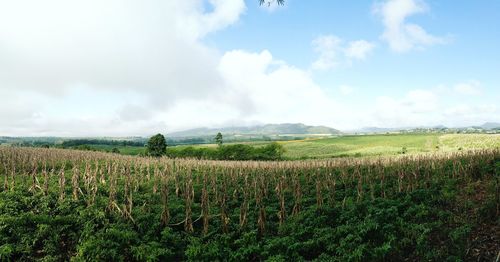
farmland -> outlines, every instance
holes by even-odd
[[[500,148],[500,134],[454,134],[432,133],[417,133],[413,134],[382,134],[360,135],[342,135],[331,137],[316,137],[314,136],[301,139],[275,141],[284,147],[284,151],[283,158],[289,160],[314,159],[320,159],[336,157],[364,157],[395,156],[403,154],[418,154],[448,152],[454,152],[464,150],[486,149],[493,148]],[[123,155],[145,155],[145,146],[123,145],[118,144],[116,145],[98,144],[86,144],[75,146],[66,146],[63,148],[109,152],[116,150]],[[176,151],[188,148],[215,148],[218,146],[214,144],[169,145],[168,146],[172,151]],[[273,141],[260,141],[255,141],[233,142],[224,143],[224,145],[233,145],[240,144],[249,145],[255,147],[261,147],[267,145]],[[53,142],[45,145],[53,147],[62,148],[66,142],[61,143]],[[104,140],[108,142],[112,140]]]
[[[286,151],[285,156],[290,158],[313,157],[319,158],[345,156],[382,156],[397,155],[402,153],[404,147],[407,154],[414,154],[438,152],[445,152],[472,149],[500,148],[500,135],[496,134],[392,134],[390,135],[343,136],[332,138],[308,140],[282,142]]]
[[[368,0],[364,1],[226,0],[108,1],[0,1],[0,140],[0,262],[21,261],[96,261],[129,262],[183,261],[328,262],[500,261],[500,73],[500,35],[494,24],[500,25],[500,1]]]
[[[425,155],[400,155],[391,157],[349,158],[278,162],[175,160],[164,158],[144,158],[104,153],[56,149],[0,147],[0,176],[2,183],[0,191],[0,259],[4,260],[147,261],[180,261],[249,260],[292,261],[309,260],[328,261],[473,260],[492,260],[497,256],[500,232],[500,153],[497,149],[430,153]],[[419,137],[407,145],[408,151],[424,143],[449,145],[455,142],[435,137],[429,141]]]
[[[500,134],[423,134],[414,134],[362,135],[350,135],[327,138],[311,138],[300,140],[278,141],[285,148],[284,158],[289,159],[325,158],[334,157],[364,157],[393,156],[402,154],[404,149],[404,154],[414,154],[448,152],[473,149],[500,148]],[[261,146],[270,143],[264,141],[247,143],[256,146]],[[196,147],[212,147],[216,145],[200,145]],[[179,146],[179,148],[184,148],[187,146]]]

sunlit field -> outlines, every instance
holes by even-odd
[[[314,0],[163,0],[134,1],[0,0],[0,247],[0,261],[71,261],[156,262],[169,261],[333,262],[500,261],[500,22],[500,0],[478,1],[388,0],[340,1]]]
[[[403,154],[428,153],[446,151],[456,151],[470,149],[500,148],[500,135],[496,134],[418,134],[412,135],[398,134],[396,135],[377,135],[355,136],[344,136],[332,138],[300,141],[295,141],[283,142],[286,157],[293,158],[315,157],[320,158],[346,156],[382,156]]]
[[[385,156],[394,156],[403,154],[420,154],[442,152],[449,152],[473,149],[500,148],[500,134],[390,134],[388,135],[361,135],[341,136],[330,138],[312,138],[295,141],[282,141],[278,142],[285,148],[284,157],[290,159],[324,158],[337,157],[362,157]],[[250,142],[249,144],[256,146],[262,146],[270,142]],[[216,145],[210,144],[205,145],[193,145],[196,147],[215,147]],[[181,148],[188,146],[178,146]]]
[[[209,161],[123,156],[108,153],[55,149],[1,147],[0,152],[0,179],[0,260],[13,261],[49,260],[102,261],[263,261],[300,261],[307,260],[330,261],[400,261],[409,257],[422,261],[440,261],[451,258],[462,260],[495,257],[497,239],[489,237],[488,232],[499,232],[498,221],[500,213],[499,150],[483,150],[376,158],[341,158],[318,160],[267,162],[245,161]],[[430,137],[414,137],[408,145],[418,145]],[[369,142],[378,145],[377,139]]]

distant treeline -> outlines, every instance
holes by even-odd
[[[42,141],[23,141],[19,142],[15,142],[11,143],[12,146],[31,147],[43,147],[47,148],[53,146],[54,146],[54,144],[50,142]],[[5,142],[8,143],[8,142],[9,141]]]
[[[224,137],[224,142],[228,143],[247,142],[270,141],[282,141],[299,140],[305,137],[291,136],[276,136],[272,137],[268,136],[233,136],[229,135]],[[171,146],[182,145],[190,145],[207,144],[211,144],[215,143],[214,136],[202,136],[204,137],[182,138],[166,138],[167,145]]]
[[[229,145],[225,145],[214,148],[196,148],[191,146],[182,148],[167,148],[166,156],[170,158],[191,158],[211,160],[260,160],[264,161],[277,160],[282,160],[284,151],[283,147],[277,143],[272,143],[265,146],[257,147],[241,144]]]
[[[203,138],[199,137],[201,138],[192,138],[174,139],[166,138],[167,144],[168,145],[186,145],[203,144],[214,143],[213,138],[207,139],[208,138]]]
[[[60,146],[65,147],[72,147],[86,145],[99,145],[120,146],[131,146],[142,147],[147,143],[146,139],[142,140],[115,140],[93,139],[76,139],[70,140],[63,141]],[[206,139],[202,138],[187,138],[183,139],[167,139],[167,145],[187,145],[202,144],[213,143],[213,139],[211,140]]]
[[[279,144],[275,142],[264,146],[253,146],[242,144],[223,145],[216,147],[195,147],[191,146],[185,147],[167,147],[166,156],[172,158],[190,158],[210,160],[258,160],[263,161],[282,160],[284,151],[283,147]],[[25,141],[18,143],[14,143],[13,146],[36,147],[43,147],[70,148],[79,150],[94,151],[102,151],[107,152],[120,153],[119,148],[106,149],[93,147],[99,145],[106,145],[118,147],[123,146],[143,147],[145,143],[138,141],[125,141],[113,140],[91,139],[76,139],[74,140],[68,140],[64,141],[60,144],[55,144],[39,141]],[[190,139],[183,139],[181,145],[190,145],[187,143],[198,144],[203,144],[203,138],[194,138]],[[179,145],[180,140],[173,140],[167,145]]]
[[[86,145],[101,145],[120,146],[136,146],[141,147],[145,145],[145,141],[141,141],[119,140],[113,140],[91,139],[76,139],[74,140],[68,140],[64,141],[61,143],[61,147],[72,147]]]

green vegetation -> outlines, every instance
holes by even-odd
[[[448,152],[473,149],[477,149],[500,148],[500,134],[446,134],[422,133],[420,134],[397,134],[375,135],[361,135],[341,136],[330,138],[313,138],[289,141],[279,141],[278,143],[283,146],[284,150],[283,159],[289,159],[329,158],[332,157],[361,157],[394,156],[404,154],[415,155],[413,154]],[[271,142],[259,141],[246,144],[254,146],[262,146]],[[199,145],[194,147],[192,146],[187,150],[193,150],[199,148],[210,148],[210,145]],[[185,146],[174,147],[177,151],[186,148]]]
[[[269,4],[273,1],[265,0],[259,0],[259,4],[262,5],[266,3],[269,5],[271,5]],[[286,0],[276,0],[276,3],[279,5],[284,5],[285,1]]]
[[[283,158],[284,148],[279,144],[275,142],[261,146],[252,146],[243,144],[221,145],[215,148],[213,147],[200,147],[196,148],[191,146],[186,147],[168,148],[165,155],[170,158],[192,158],[199,159],[222,160],[260,160],[264,161],[277,160],[282,160]]]
[[[389,135],[383,135],[343,136],[325,139],[314,139],[284,142],[279,142],[284,146],[285,152],[284,157],[289,159],[312,158],[341,157],[376,156],[383,156],[398,155],[403,153],[410,154],[431,153],[457,151],[462,150],[477,149],[500,148],[500,134],[398,134],[391,134]]]
[[[447,151],[455,151],[461,149],[467,149],[474,148],[478,149],[491,148],[500,148],[500,134],[490,134],[492,135],[484,134],[447,134],[439,137],[439,145],[442,150]]]
[[[163,158],[141,158],[95,152],[53,149],[0,147],[0,230],[0,260],[13,261],[261,261],[399,261],[407,260],[428,261],[494,261],[500,245],[500,238],[491,234],[500,230],[500,154],[498,150],[451,153],[429,156],[401,156],[397,158],[315,160],[279,162],[258,162],[175,160]]]
[[[307,157],[318,158],[347,156],[370,156],[393,155],[401,154],[405,147],[407,153],[435,152],[439,143],[439,134],[397,134],[395,135],[370,135],[342,136],[333,138],[321,139],[314,139],[297,141],[281,142],[286,150],[285,157],[292,158],[300,158]]]
[[[81,145],[83,146],[79,146],[68,148],[70,149],[83,150],[90,151],[111,152],[113,152],[114,148],[118,150],[120,154],[126,155],[130,155],[134,156],[139,155],[145,155],[146,149],[145,147],[131,146],[123,146],[101,145]]]
[[[69,140],[66,140],[62,142],[59,146],[63,148],[76,147],[76,146],[87,145],[100,145],[121,146],[136,146],[140,147],[144,146],[144,142],[140,141],[120,140],[115,140],[95,139],[73,139]]]
[[[157,157],[164,155],[165,155],[166,151],[167,145],[165,137],[161,134],[158,134],[153,136],[148,140],[147,147],[147,152],[146,150],[147,155]]]
[[[297,159],[343,157],[366,157],[399,155],[403,153],[410,154],[449,152],[474,149],[500,148],[500,134],[451,134],[429,133],[418,133],[416,134],[357,135],[341,136],[326,138],[309,138],[285,141],[276,141],[284,147],[283,159]],[[215,139],[211,137],[212,144],[207,144],[207,141],[194,138],[181,140],[175,140],[177,144],[183,141],[188,144],[195,143],[202,143],[194,145],[182,145],[176,146],[170,143],[171,139],[167,139],[169,155],[176,158],[184,156],[201,159],[221,159],[214,156],[212,148],[216,148]],[[114,142],[107,142],[103,144],[88,144],[68,147],[81,150],[112,152],[114,147],[123,155],[146,155],[146,148],[142,146],[128,146],[118,145]],[[259,140],[248,142],[228,142],[224,135],[224,145],[242,144],[257,147],[268,145],[274,141]],[[135,139],[133,143],[146,143]],[[42,147],[43,143],[38,143],[37,147]],[[58,145],[47,145],[51,147],[58,147]]]
[[[219,146],[222,146],[223,142],[223,137],[221,133],[219,132],[218,132],[214,139],[216,144]]]

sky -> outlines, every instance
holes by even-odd
[[[302,123],[310,125],[324,125],[343,130],[352,130],[364,127],[467,126],[500,121],[500,16],[500,1],[362,0],[356,1],[286,0],[284,6],[278,6],[273,1],[260,7],[257,0],[154,0],[134,1],[0,0],[0,136],[145,136],[199,127],[244,126],[271,123]]]

